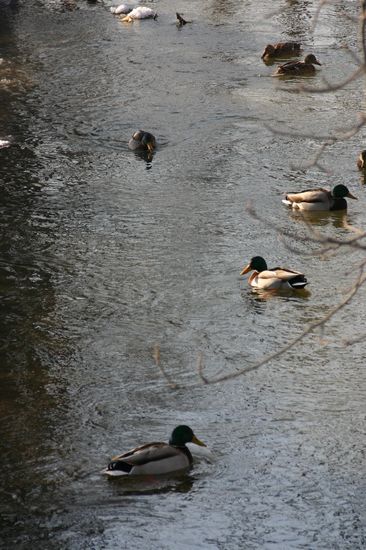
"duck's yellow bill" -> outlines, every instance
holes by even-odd
[[[194,435],[191,442],[195,444],[203,447],[207,447],[208,446],[201,441]]]
[[[356,200],[358,200],[358,198],[353,195],[349,192],[348,191],[347,198],[348,198]]]
[[[147,145],[148,150],[151,154],[154,150],[154,146],[152,142],[148,142]]]
[[[249,272],[250,270],[251,272],[251,267],[249,263],[248,265],[244,267],[240,274],[241,275],[243,275]]]

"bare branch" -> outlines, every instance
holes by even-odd
[[[174,389],[178,389],[179,385],[170,378],[170,377],[162,366],[160,360],[160,345],[156,344],[153,349],[153,356],[156,365],[165,379],[170,388]]]

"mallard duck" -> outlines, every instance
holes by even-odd
[[[156,19],[157,17],[157,13],[152,10],[151,8],[141,6],[137,6],[139,7],[136,7],[131,11],[126,16],[121,19],[121,21],[126,22],[133,22],[134,20],[141,19],[146,19],[151,18]]]
[[[169,443],[159,442],[153,442],[135,448],[121,455],[114,457],[107,467],[101,472],[111,476],[126,475],[134,475],[165,474],[190,468],[193,462],[192,455],[186,444],[190,442],[203,447],[207,446],[195,436],[191,428],[185,425],[179,425],[173,431],[170,438]]]
[[[145,131],[139,130],[134,133],[129,141],[128,146],[131,150],[140,151],[148,151],[151,155],[156,146],[156,141],[154,135]]]
[[[249,285],[255,288],[268,290],[273,289],[303,289],[308,284],[306,278],[302,273],[284,268],[278,267],[268,269],[266,261],[261,256],[255,256],[250,261],[248,265],[243,268],[240,274],[241,276],[253,270],[254,271],[251,275],[248,280]]]
[[[291,56],[299,56],[301,51],[301,44],[294,42],[283,42],[281,43],[277,43],[273,45],[269,44],[265,47],[264,51],[261,57],[264,61],[269,61],[280,57]]]
[[[357,160],[357,165],[360,171],[361,170],[366,170],[366,150],[362,150]]]
[[[305,190],[301,192],[293,193],[287,193],[285,199],[281,200],[284,204],[298,210],[313,211],[334,211],[347,209],[347,202],[344,197],[357,200],[357,197],[351,194],[347,187],[345,185],[339,184],[334,187],[332,191],[322,188]]]
[[[314,65],[322,65],[317,59],[314,54],[308,54],[303,61],[291,61],[286,63],[279,66],[273,76],[281,76],[285,75],[292,76],[310,76],[315,74],[316,70]]]

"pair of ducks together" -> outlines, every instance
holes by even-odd
[[[279,66],[273,75],[274,76],[310,76],[315,74],[316,70],[314,65],[322,65],[316,58],[314,54],[308,54],[303,61],[290,61]],[[280,58],[286,57],[299,56],[301,51],[301,44],[294,42],[284,42],[271,45],[267,45],[261,57],[264,62],[268,63]]]
[[[303,289],[308,283],[306,278],[303,273],[285,268],[277,267],[268,269],[266,262],[261,256],[255,256],[250,260],[249,264],[244,267],[240,274],[241,276],[251,271],[253,271],[248,280],[249,285],[254,288],[266,290],[296,290]],[[345,185],[340,184],[334,187],[332,191],[322,188],[306,190],[298,193],[287,193],[282,202],[287,206],[293,209],[302,211],[311,212],[332,211],[343,210],[347,208],[346,198],[358,200],[353,196]]]

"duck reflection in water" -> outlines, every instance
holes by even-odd
[[[180,493],[189,493],[193,487],[195,480],[195,476],[179,473],[162,476],[155,476],[153,475],[141,477],[130,477],[121,479],[120,477],[114,478],[108,478],[114,495],[118,496],[129,495],[144,495],[163,494],[175,492]]]
[[[334,225],[332,226],[338,229],[355,230],[349,222],[349,218],[346,211],[342,210],[338,211],[320,211],[316,212],[310,211],[304,211],[292,210],[290,214],[293,221],[297,222],[304,223],[310,226],[320,226]]]
[[[254,299],[258,302],[266,302],[274,298],[282,297],[286,301],[300,301],[308,299],[311,295],[311,293],[308,289],[304,288],[296,291],[296,294],[290,290],[283,289],[279,290],[269,289],[271,290],[259,289],[251,289],[251,293]]]

